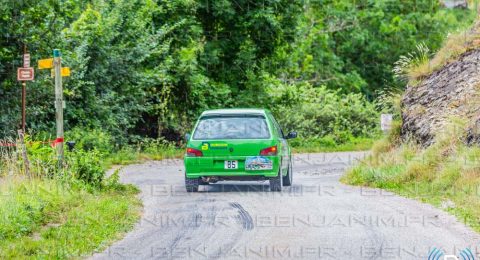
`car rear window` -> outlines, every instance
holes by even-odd
[[[220,139],[266,139],[270,138],[270,135],[267,123],[265,117],[260,115],[230,115],[228,116],[222,115],[220,116],[205,116],[201,118],[193,134],[193,139],[199,140]]]

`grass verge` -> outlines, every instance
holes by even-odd
[[[425,149],[412,142],[400,143],[398,137],[399,129],[394,131],[386,138],[375,143],[372,149],[372,155],[363,161],[342,177],[341,181],[347,184],[367,186],[385,189],[396,193],[428,203],[454,214],[462,222],[468,225],[480,233],[480,147],[476,146],[471,147],[465,146],[462,142],[462,135],[454,129],[464,130],[460,127],[453,127],[442,134],[437,136],[435,144]]]
[[[375,138],[350,138],[350,140],[344,143],[338,143],[333,139],[329,137],[325,137],[318,139],[294,139],[291,141],[292,151],[294,153],[304,153],[327,152],[331,152],[354,151],[363,151],[370,150],[375,141]]]
[[[0,258],[5,259],[44,258],[48,259],[57,258],[71,258],[87,256],[93,252],[103,250],[112,242],[118,239],[126,232],[131,229],[140,216],[141,203],[136,196],[138,190],[132,186],[119,184],[116,180],[107,180],[108,184],[100,188],[89,188],[81,184],[63,184],[59,181],[48,179],[28,179],[17,177],[5,177],[0,185],[1,198],[0,203]]]
[[[181,148],[177,148],[172,146],[173,147],[164,147],[156,149],[145,149],[147,150],[140,149],[136,149],[132,147],[125,147],[118,151],[112,153],[108,155],[104,161],[104,168],[109,168],[113,165],[124,165],[143,162],[149,160],[161,160],[166,159],[181,158],[185,152],[185,149]]]

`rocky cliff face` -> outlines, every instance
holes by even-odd
[[[480,144],[480,48],[466,52],[455,61],[448,64],[441,69],[433,73],[424,79],[417,85],[408,86],[402,101],[402,117],[403,121],[402,130],[402,138],[412,137],[425,146],[431,145],[436,134],[445,129],[453,117],[463,118],[468,121],[466,142],[471,143],[475,142]]]

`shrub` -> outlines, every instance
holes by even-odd
[[[60,179],[67,181],[79,180],[88,185],[99,186],[103,179],[105,172],[101,163],[102,154],[95,149],[86,151],[82,149],[74,149],[71,153],[65,148],[65,158],[63,170],[60,170],[56,150],[48,143],[41,141],[32,141],[30,137],[26,135],[26,145],[28,154],[30,175],[34,177],[53,179]],[[1,175],[20,175],[25,172],[23,159],[20,155],[20,151],[16,147],[11,149],[2,149],[1,153],[0,166]]]
[[[101,161],[101,155],[96,149],[89,151],[85,151],[81,149],[77,149],[72,152],[66,153],[67,166],[68,172],[76,179],[82,181],[87,184],[95,186],[100,186],[102,182],[105,175],[105,171],[102,166]]]
[[[47,177],[52,178],[57,173],[58,169],[58,162],[55,149],[51,147],[49,143],[45,143],[45,141],[33,141],[30,136],[26,136],[25,140],[27,144],[28,157],[30,164],[30,170],[33,175],[39,177]],[[10,155],[11,159],[15,157],[15,153],[19,153],[18,150],[11,154]],[[18,164],[23,166],[23,161],[22,164],[19,160]],[[20,158],[17,159],[20,160]]]
[[[333,91],[323,87],[315,88],[308,85],[303,85],[299,86],[285,86],[272,91],[279,92],[272,96],[278,100],[274,102],[280,104],[272,109],[280,124],[288,131],[296,130],[301,138],[322,138],[327,136],[338,144],[344,143],[355,137],[373,137],[378,133],[379,115],[375,103],[367,101],[361,94],[342,94],[337,91]],[[288,103],[283,103],[284,98],[291,101]],[[296,88],[293,92],[291,88]]]
[[[65,133],[65,137],[67,141],[75,141],[75,149],[82,149],[86,151],[96,150],[102,155],[107,155],[111,153],[114,149],[114,144],[112,136],[108,133],[102,130],[98,129],[89,129],[77,127]]]

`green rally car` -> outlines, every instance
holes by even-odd
[[[270,111],[263,109],[221,109],[205,111],[201,114],[195,126],[192,134],[186,134],[187,144],[186,153],[184,158],[185,170],[185,185],[188,192],[198,191],[198,186],[225,180],[269,180],[271,191],[281,191],[282,186],[290,186],[292,182],[292,165],[291,152],[287,140],[297,136],[297,132],[291,132],[285,136]]]

